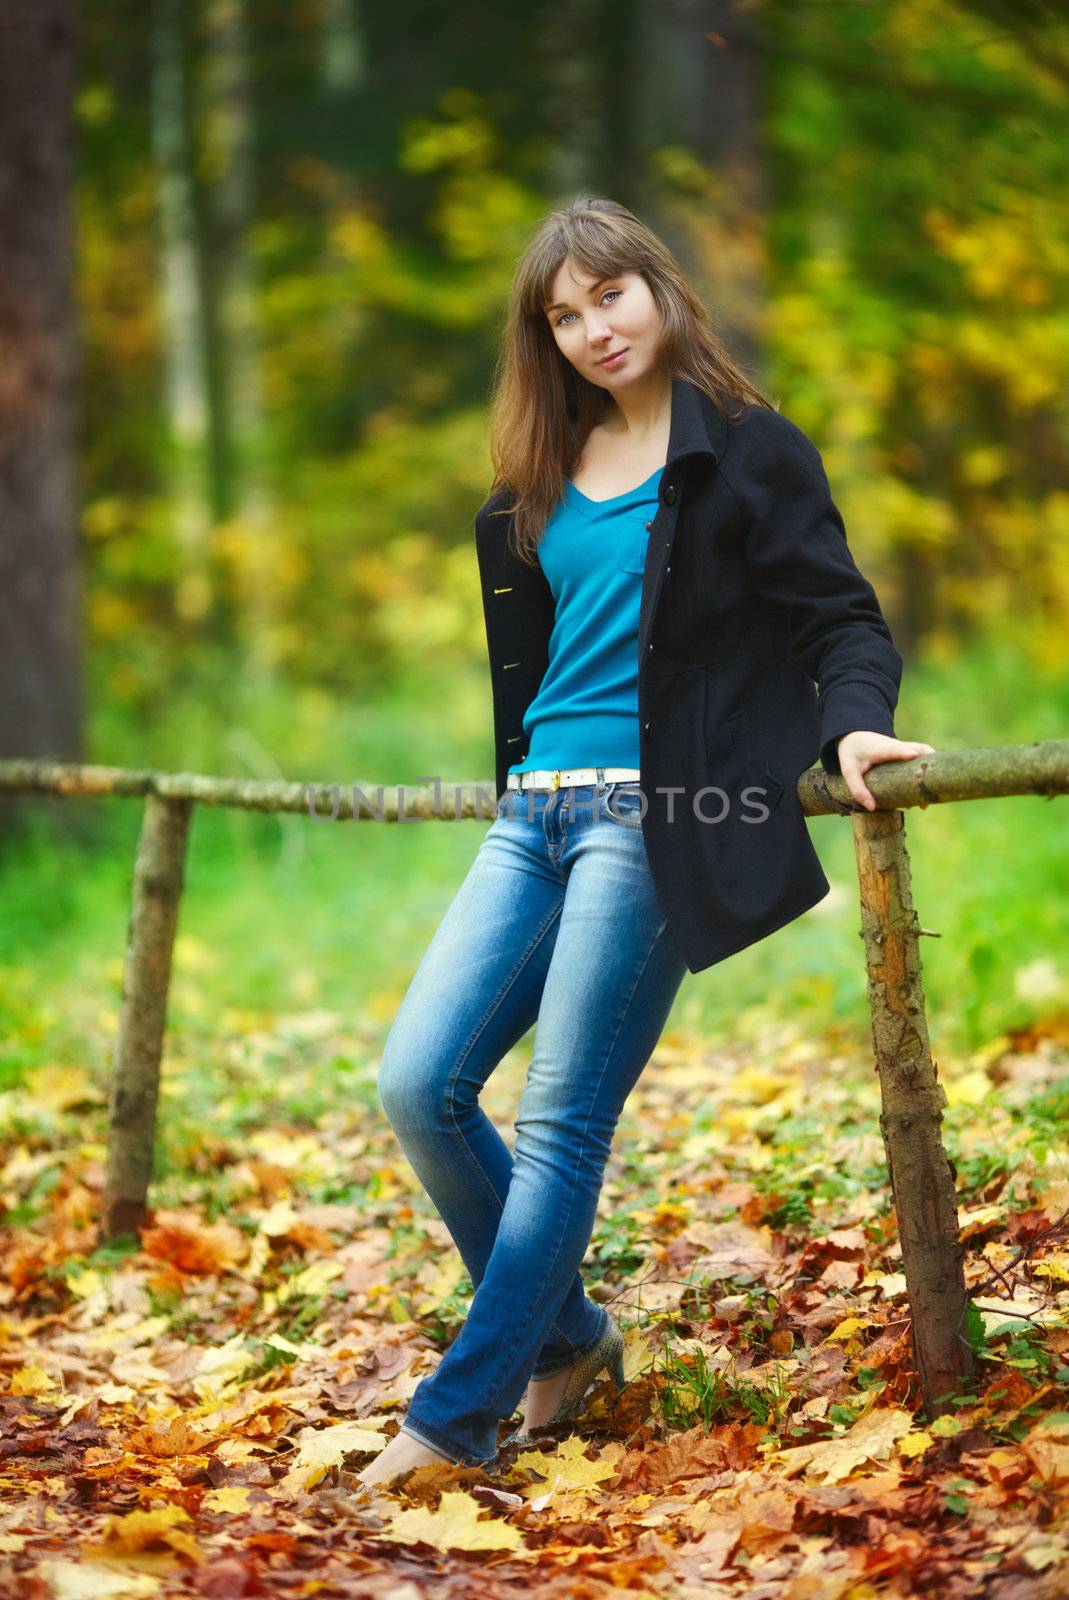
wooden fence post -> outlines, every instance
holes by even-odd
[[[881,1090],[880,1122],[896,1211],[911,1318],[913,1354],[929,1419],[948,1409],[959,1379],[973,1376],[973,1351],[964,1330],[967,1302],[953,1168],[941,1140],[942,1108],[948,1103],[931,1055],[922,984],[918,921],[913,904],[903,811],[852,812],[875,1061]]]
[[[109,1158],[98,1239],[102,1243],[138,1229],[146,1220],[148,1188],[152,1177],[158,1093],[174,936],[183,881],[185,854],[193,802],[188,799],[163,799],[151,791],[146,798],[136,857],[124,973],[122,1005],[111,1086]]]

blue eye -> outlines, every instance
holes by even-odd
[[[566,317],[573,315],[574,313],[565,312],[558,318],[556,326],[562,326]],[[608,295],[620,295],[624,292],[620,290],[607,290],[602,297],[602,301]]]

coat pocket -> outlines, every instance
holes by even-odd
[[[708,783],[724,790],[732,807],[763,806],[771,813],[782,798],[785,786],[772,770],[747,711],[739,710],[711,729],[706,727],[706,747],[708,758]]]

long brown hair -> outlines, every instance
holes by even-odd
[[[615,403],[607,391],[584,378],[557,348],[545,310],[557,272],[567,258],[599,280],[629,271],[640,273],[648,284],[662,320],[661,364],[670,375],[685,378],[705,392],[722,413],[733,417],[746,402],[777,408],[742,372],[716,335],[716,319],[697,297],[669,248],[627,208],[611,199],[583,196],[545,216],[518,263],[507,303],[502,344],[495,369],[490,416],[490,453],[495,476],[490,493],[507,490],[509,502],[500,514],[511,518],[515,551],[529,565],[537,565],[537,542],[591,431]]]

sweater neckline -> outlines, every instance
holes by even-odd
[[[601,499],[593,499],[578,489],[569,476],[564,478],[566,496],[571,504],[582,510],[588,510],[592,513],[600,510],[640,496],[641,492],[664,472],[664,464],[655,469],[646,480],[633,488],[616,495]]]

